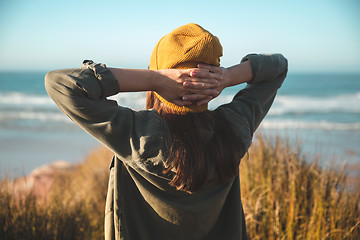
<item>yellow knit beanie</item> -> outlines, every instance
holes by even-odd
[[[220,66],[220,58],[222,55],[222,47],[218,38],[198,25],[193,23],[188,24],[178,28],[163,37],[156,45],[151,56],[149,69],[154,70],[174,68],[179,69],[196,68],[198,63],[200,62],[217,66]],[[180,107],[166,100],[155,92],[155,94],[163,104],[170,108],[179,112],[202,112],[207,110],[207,104],[199,106],[195,105],[185,106]]]

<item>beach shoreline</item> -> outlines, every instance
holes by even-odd
[[[0,133],[0,178],[5,172],[8,177],[15,178],[29,175],[36,168],[58,161],[65,161],[72,164],[81,162],[95,149],[101,146],[98,141],[78,127],[73,125],[72,131],[58,131],[51,134],[39,132],[35,137],[30,131],[28,135],[22,132],[18,135],[1,137]],[[360,162],[360,152],[356,148],[357,136],[353,135],[355,139],[347,139],[350,144],[347,144],[348,148],[340,148],[338,141],[343,138],[337,138],[337,133],[320,130],[299,130],[290,129],[291,130],[268,129],[260,127],[255,136],[263,135],[274,139],[280,137],[289,143],[292,147],[301,146],[300,152],[309,159],[317,158],[322,166],[325,167],[330,164],[347,165],[357,166]],[[350,175],[353,175],[350,167]],[[103,161],[110,161],[108,158]],[[299,135],[298,131],[303,131]]]
[[[1,137],[4,136],[0,134],[0,176],[5,175],[11,178],[26,176],[30,174],[35,169],[41,166],[49,164],[58,161],[65,161],[71,163],[78,163],[83,161],[89,153],[101,145],[98,141],[77,127],[75,126],[74,131],[64,131],[52,132],[52,134],[40,132],[34,135],[33,131],[26,133],[22,132],[18,135]]]

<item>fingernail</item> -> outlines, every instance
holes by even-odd
[[[183,95],[182,100],[188,100],[188,97],[184,96]]]

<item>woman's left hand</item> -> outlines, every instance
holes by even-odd
[[[191,101],[197,105],[201,105],[207,103],[218,96],[226,86],[226,84],[228,77],[228,68],[218,67],[206,64],[199,64],[198,66],[199,68],[194,69],[191,73],[192,79],[184,83],[184,86],[189,89],[202,89],[201,83],[201,79],[214,79],[216,82],[210,86],[210,90],[213,90],[215,94],[211,95],[207,95],[203,92],[199,92],[195,94],[184,95],[183,100]]]
[[[208,102],[215,97],[219,95],[219,91],[216,89],[218,86],[218,81],[210,76],[212,76],[207,69],[201,69],[198,68],[194,69],[167,69],[157,70],[156,72],[160,74],[163,78],[158,80],[158,83],[156,88],[156,92],[163,97],[169,101],[174,103],[179,106],[189,105],[200,102],[203,104]],[[192,99],[196,99],[196,101],[186,99],[186,96],[190,96],[191,95]],[[194,76],[196,75],[200,77]]]

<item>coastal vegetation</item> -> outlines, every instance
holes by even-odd
[[[246,218],[247,230],[251,239],[359,239],[360,233],[360,185],[356,182],[349,183],[349,175],[341,165],[324,166],[319,164],[319,156],[309,156],[301,152],[301,144],[294,146],[280,138],[273,138],[258,136],[249,151],[242,160],[240,167],[241,189],[243,206]],[[104,239],[103,231],[104,213],[109,167],[112,153],[104,148],[100,148],[90,153],[83,162],[74,166],[71,170],[54,173],[52,185],[43,193],[21,190],[16,186],[16,182],[5,177],[0,182],[0,239]],[[223,238],[226,239],[226,231]]]

